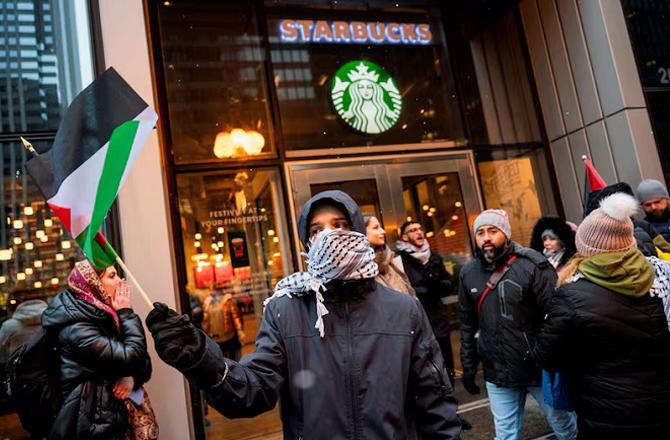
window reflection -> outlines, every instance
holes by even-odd
[[[496,208],[503,209],[508,213],[512,230],[512,236],[514,240],[524,245],[529,244],[533,227],[542,214],[538,185],[542,182],[536,182],[536,171],[531,157],[527,156],[519,157],[488,161],[482,161],[478,163],[483,191],[487,208]]]
[[[168,6],[158,5],[158,11],[163,67],[173,149],[177,163],[208,160],[270,156],[273,151],[272,131],[268,106],[264,50],[258,28],[255,5],[245,2],[201,1],[197,2],[175,1]]]

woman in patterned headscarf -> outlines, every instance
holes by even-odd
[[[120,277],[113,265],[98,273],[87,260],[76,263],[68,279],[68,288],[55,297],[43,315],[43,325],[49,335],[56,339],[60,357],[61,390],[64,400],[51,432],[50,439],[88,438],[93,439],[119,439],[130,438],[129,417],[126,400],[134,390],[138,390],[151,376],[151,365],[141,320],[132,310],[129,288],[125,280]]]

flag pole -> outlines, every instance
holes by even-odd
[[[132,273],[125,263],[99,230],[95,237],[95,240],[109,256],[113,258],[117,264],[121,267],[126,275],[137,288],[142,298],[151,310],[154,307],[153,302]]]

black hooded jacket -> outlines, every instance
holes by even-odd
[[[209,338],[203,358],[183,373],[208,393],[208,402],[228,418],[251,417],[274,408],[279,397],[285,439],[460,439],[460,425],[456,415],[456,404],[440,351],[423,308],[414,298],[397,293],[369,279],[352,281],[334,281],[328,284],[324,297],[329,313],[324,316],[325,337],[321,338],[315,324],[317,314],[315,297],[311,295],[275,298],[267,304],[256,341],[256,350],[237,362],[223,358],[220,349]],[[327,201],[342,208],[354,230],[365,233],[364,222],[357,205],[348,195],[339,191],[326,191],[315,196],[305,205],[298,220],[299,234],[303,244],[307,243],[309,218],[314,206]]]
[[[542,233],[546,230],[551,230],[556,234],[563,245],[564,249],[564,253],[558,266],[562,266],[576,253],[575,238],[575,234],[565,220],[559,217],[548,216],[540,218],[533,228],[531,236],[530,248],[542,254],[545,246],[542,237]]]
[[[464,376],[474,376],[479,360],[483,362],[485,380],[501,387],[515,387],[536,386],[541,383],[540,369],[533,355],[533,348],[557,281],[557,275],[550,263],[539,253],[513,242],[505,253],[492,265],[485,264],[481,255],[467,264],[460,272],[459,301],[461,316],[461,354]],[[518,256],[504,277],[488,294],[482,303],[479,317],[477,311],[477,306],[492,273],[498,265],[506,264],[512,254]]]
[[[65,400],[51,431],[50,440],[63,439],[121,439],[128,427],[128,415],[124,403],[114,397],[112,389],[119,378],[129,376],[134,377],[136,389],[149,380],[151,373],[151,364],[146,345],[146,340],[140,318],[130,309],[122,309],[118,311],[122,331],[118,332],[111,316],[87,302],[78,299],[67,289],[55,297],[43,314],[42,324],[50,336],[56,338],[60,357],[61,392]]]

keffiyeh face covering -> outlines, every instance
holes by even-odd
[[[317,310],[317,320],[315,326],[319,331],[321,337],[324,337],[324,331],[323,316],[329,313],[323,302],[323,294],[326,290],[325,284],[333,280],[350,280],[374,278],[378,275],[378,266],[374,260],[375,255],[365,235],[354,231],[334,230],[326,229],[318,234],[307,254],[301,254],[307,258],[307,272],[297,272],[283,279],[277,284],[273,295],[265,300],[264,305],[274,298],[282,296],[300,296],[314,292]]]

